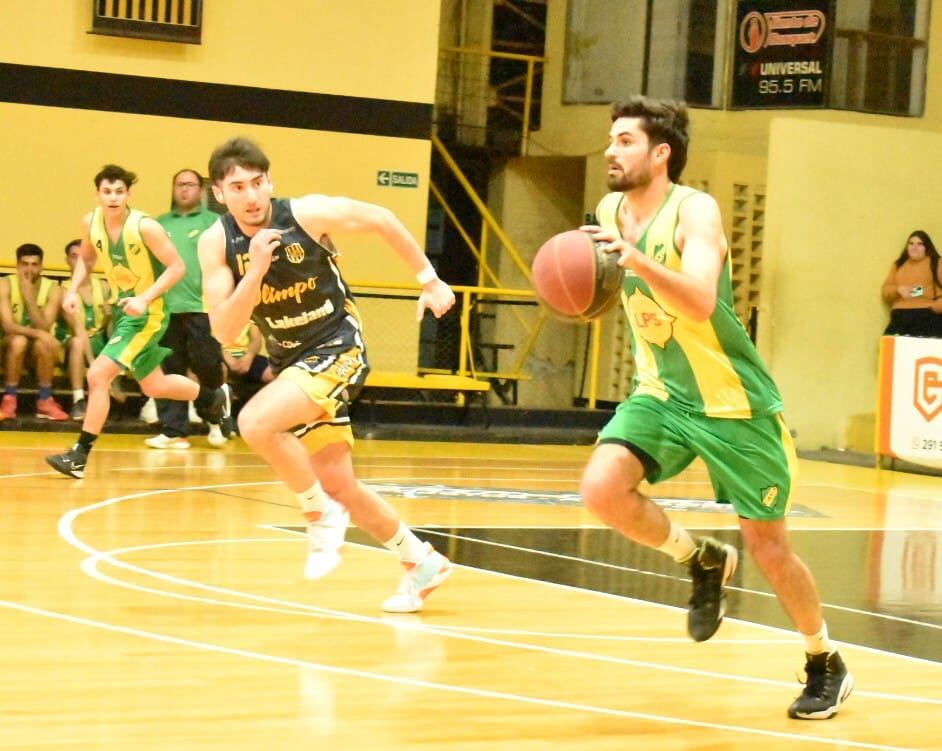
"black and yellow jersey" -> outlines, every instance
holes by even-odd
[[[270,227],[283,231],[282,244],[274,251],[271,265],[263,278],[259,298],[251,317],[265,338],[273,368],[277,372],[317,349],[336,347],[340,342],[359,338],[361,322],[353,297],[342,277],[336,261],[337,252],[329,242],[322,243],[314,239],[298,224],[291,209],[290,199],[272,199]],[[227,213],[221,219],[226,238],[226,261],[233,274],[236,285],[242,279],[249,264],[249,237],[244,234],[232,215]]]

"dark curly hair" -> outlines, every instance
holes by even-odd
[[[654,99],[641,96],[635,96],[626,101],[613,103],[611,116],[612,122],[620,118],[640,118],[642,130],[646,133],[652,145],[663,143],[670,145],[671,152],[668,162],[668,177],[673,183],[678,181],[686,165],[689,139],[689,119],[686,104],[680,101]]]

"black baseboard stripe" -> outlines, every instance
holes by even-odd
[[[223,84],[173,80],[140,76],[4,63],[0,63],[0,101],[23,104],[172,117],[414,139],[430,139],[432,104],[303,92]]]

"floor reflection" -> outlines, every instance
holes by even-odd
[[[825,604],[830,633],[838,640],[942,662],[942,533],[931,531],[791,531],[794,548],[814,572]],[[458,564],[683,607],[690,594],[684,570],[656,551],[629,542],[609,530],[576,528],[426,528],[416,533],[430,540]],[[742,560],[729,592],[729,615],[749,621],[792,628],[756,567],[747,558]],[[716,530],[711,535],[742,548],[737,530]],[[357,530],[351,530],[348,540],[371,545],[371,541]]]

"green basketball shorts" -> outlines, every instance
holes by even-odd
[[[169,323],[169,315],[161,308],[157,311],[138,317],[133,317],[116,310],[114,327],[111,337],[100,353],[128,370],[139,381],[156,369],[172,351],[159,345]]]
[[[740,517],[756,520],[774,520],[783,518],[788,510],[791,487],[797,472],[797,458],[793,442],[781,414],[747,419],[721,419],[686,412],[650,396],[638,396],[621,403],[611,419],[600,432],[598,442],[621,444],[634,451],[645,467],[647,481],[653,483],[673,477],[687,467],[698,456],[706,463],[717,502],[731,504]]]

